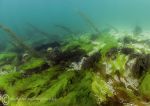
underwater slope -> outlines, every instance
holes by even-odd
[[[1,97],[10,96],[6,99],[2,98],[0,103],[2,106],[8,103],[9,106],[76,106],[127,106],[131,105],[136,106],[146,106],[150,105],[150,88],[149,84],[150,76],[149,69],[150,71],[150,42],[147,33],[142,34],[136,30],[134,34],[130,33],[126,34],[121,32],[104,32],[100,34],[94,35],[90,33],[80,34],[77,36],[68,36],[60,42],[55,41],[44,44],[28,46],[28,45],[20,41],[20,39],[16,37],[14,33],[6,28],[3,29],[9,33],[17,45],[21,46],[23,50],[19,51],[13,48],[9,49],[5,52],[0,53],[0,93]]]

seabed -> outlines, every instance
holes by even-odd
[[[55,40],[54,41],[52,36],[48,36],[44,33],[46,40],[45,42],[34,42],[30,40],[23,42],[21,38],[15,34],[12,30],[2,25],[0,25],[1,30],[8,34],[11,42],[7,47],[3,48],[1,45],[0,60],[0,90],[1,100],[0,105],[19,106],[149,106],[150,104],[150,37],[149,35],[150,33],[142,31],[140,27],[136,27],[133,32],[126,32],[112,29],[108,31],[101,31],[98,33],[72,33],[67,35],[62,38]]]

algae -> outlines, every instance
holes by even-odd
[[[149,79],[149,51],[143,53],[142,49],[137,46],[136,47],[132,44],[141,44],[141,42],[138,42],[137,38],[132,39],[130,38],[124,38],[124,42],[118,41],[123,37],[117,38],[115,34],[107,33],[96,34],[96,39],[92,38],[93,34],[89,33],[85,33],[78,36],[73,36],[69,38],[68,37],[60,44],[53,42],[46,44],[36,46],[32,47],[37,49],[42,55],[38,57],[32,56],[25,61],[19,64],[15,64],[18,62],[18,57],[23,54],[19,52],[4,52],[0,54],[0,67],[1,71],[8,73],[0,76],[0,91],[3,91],[2,95],[6,94],[9,95],[9,106],[71,106],[115,106],[122,105],[124,106],[132,104],[135,105],[143,105],[150,100],[149,95]],[[69,67],[74,63],[77,67]],[[142,69],[143,73],[137,72]],[[143,48],[145,52],[148,48]],[[137,73],[140,77],[135,77]],[[80,66],[87,66],[81,68]],[[136,71],[131,70],[135,69]]]

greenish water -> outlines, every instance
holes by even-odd
[[[150,12],[149,14],[150,6],[150,1],[146,0],[73,0],[0,0],[0,106],[63,106],[133,106],[150,106],[150,87],[149,85],[150,77]]]
[[[94,1],[86,0],[78,0],[74,1],[66,0],[43,0],[45,1],[37,0],[32,0],[34,1],[26,0],[1,0],[0,3],[0,16],[1,23],[2,23],[11,27],[15,30],[19,32],[19,30],[24,31],[26,27],[28,27],[27,23],[30,23],[40,27],[41,28],[45,29],[46,31],[53,32],[51,31],[57,32],[57,29],[52,25],[62,24],[60,25],[65,25],[71,28],[76,31],[82,31],[85,29],[89,29],[80,17],[79,17],[77,12],[80,11],[84,12],[89,16],[93,19],[92,20],[96,23],[99,28],[104,27],[102,26],[106,24],[121,25],[125,25],[129,26],[133,25],[137,23],[144,24],[149,24],[149,17],[150,19],[149,8],[150,2],[146,0],[140,1],[142,0],[133,0],[135,1],[128,0],[124,1],[116,0],[111,1],[109,0],[92,0]]]

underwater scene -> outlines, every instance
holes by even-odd
[[[0,106],[150,106],[150,11],[150,1],[146,0],[0,0]]]

